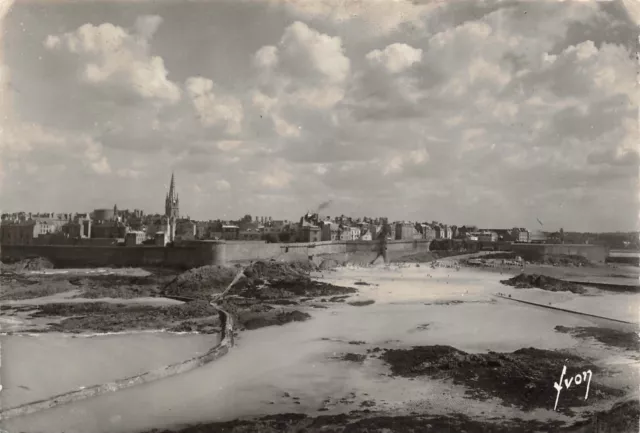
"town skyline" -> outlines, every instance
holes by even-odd
[[[445,226],[464,227],[480,227],[477,223],[470,221],[463,223],[449,222],[427,217],[411,220],[406,218],[392,219],[385,215],[358,215],[351,213],[345,213],[336,208],[337,213],[331,212],[332,201],[330,200],[308,208],[292,217],[281,217],[270,215],[258,215],[242,212],[234,216],[227,215],[201,218],[194,218],[187,212],[174,215],[180,219],[186,219],[196,221],[240,221],[250,215],[252,223],[268,219],[278,221],[289,221],[294,223],[306,215],[315,215],[322,219],[329,218],[333,220],[343,217],[354,220],[377,219],[384,219],[396,222],[406,221],[417,222],[436,222]],[[141,211],[145,216],[167,216],[170,197],[179,196],[179,189],[175,183],[175,173],[171,171],[171,179],[167,187],[164,204],[164,211],[148,211],[139,207],[118,206],[118,203],[114,203],[113,207],[99,207],[89,210],[68,210],[64,211],[47,209],[43,210],[7,210],[0,210],[0,214],[7,215],[25,214],[34,216],[48,214],[57,216],[62,214],[70,216],[84,214],[89,215],[97,211],[108,211],[133,213]],[[506,225],[503,227],[516,228],[523,227],[533,232],[537,231],[556,232],[565,228],[563,227],[544,227],[544,222],[536,218],[538,226],[530,227],[519,224]],[[605,231],[601,233],[614,232],[625,233],[630,231],[620,230]],[[490,226],[481,226],[488,230]]]
[[[176,171],[183,214],[198,220],[267,214],[292,220],[322,201],[333,201],[328,214],[383,215],[392,220],[472,221],[480,227],[538,227],[537,217],[550,227],[598,232],[638,230],[638,135],[634,20],[621,2],[396,2],[391,10],[375,4],[340,15],[304,2],[197,2],[174,5],[165,2],[47,3],[26,1],[6,4],[2,30],[6,35],[2,58],[3,132],[0,202],[4,211],[83,211],[112,206],[162,213],[162,199],[169,186],[167,172]],[[546,23],[543,35],[537,30],[540,22]]]

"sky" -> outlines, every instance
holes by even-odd
[[[3,39],[0,69],[0,206],[2,211],[83,212],[114,206],[161,214],[172,171],[180,194],[181,214],[195,219],[236,218],[248,214],[284,219],[296,218],[330,199],[326,215],[386,216],[393,220],[437,221],[494,228],[519,226],[549,230],[609,231],[638,229],[639,214],[638,97],[636,67],[638,9],[631,1],[458,1],[356,0],[172,1],[84,1],[76,3],[55,1],[1,3]]]

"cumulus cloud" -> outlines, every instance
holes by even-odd
[[[239,100],[230,96],[221,96],[213,92],[214,86],[213,80],[201,77],[190,77],[186,83],[187,91],[203,125],[210,126],[224,123],[227,133],[237,135],[241,130],[241,126],[243,118],[243,107]]]
[[[346,83],[350,73],[350,61],[344,52],[341,39],[320,33],[301,22],[295,22],[286,28],[277,46],[264,46],[255,55],[255,64],[260,67],[262,91],[254,102],[261,107],[268,107],[269,98],[276,99],[282,104],[298,104],[309,107],[327,109],[342,99]]]
[[[115,20],[47,31],[42,63],[46,70],[78,71],[36,89],[55,103],[68,94],[75,96],[66,116],[53,110],[44,117],[33,100],[14,92],[25,118],[43,123],[11,122],[12,138],[0,142],[5,177],[42,169],[45,157],[52,168],[72,159],[76,171],[92,179],[128,182],[144,173],[144,180],[165,182],[168,167],[184,172],[204,192],[208,183],[217,207],[198,201],[205,218],[216,217],[217,208],[295,217],[288,209],[303,198],[313,204],[332,198],[336,208],[363,214],[486,225],[527,225],[534,208],[552,225],[571,219],[579,228],[630,227],[638,216],[608,215],[600,209],[637,207],[638,176],[636,62],[624,35],[633,33],[631,24],[596,2],[539,2],[429,3],[376,1],[370,2],[277,2],[289,21],[278,30],[275,23],[243,42],[218,36],[232,33],[234,23],[217,22],[214,30],[181,27],[152,13],[131,21],[131,28]],[[206,39],[206,50],[186,42]],[[133,165],[137,159],[149,160],[146,168]],[[11,193],[18,197],[20,190],[12,185]],[[189,191],[182,200],[190,204]],[[508,205],[509,212],[495,212]]]
[[[387,69],[389,72],[394,73],[400,72],[408,68],[415,63],[421,61],[422,57],[422,50],[414,48],[406,44],[395,43],[388,46],[383,50],[376,49],[368,53],[366,57],[371,63],[380,65]]]
[[[424,27],[424,17],[437,6],[430,4],[422,4],[409,0],[355,0],[351,1],[335,0],[314,1],[310,0],[272,0],[273,4],[282,5],[296,15],[306,19],[323,19],[337,25],[348,25],[359,24],[369,33],[380,33],[387,34],[397,30],[404,26],[409,26],[414,29]]]
[[[121,27],[108,23],[98,25],[84,24],[74,31],[56,35],[49,35],[43,43],[49,51],[66,53],[76,60],[79,76],[85,83],[96,86],[105,85],[147,99],[153,99],[167,103],[176,103],[180,98],[180,88],[168,78],[168,72],[161,57],[150,55],[148,43],[162,21],[158,16],[140,17],[135,24],[139,34],[133,34]]]

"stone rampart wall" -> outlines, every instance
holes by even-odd
[[[308,243],[267,243],[263,241],[191,241],[166,247],[156,246],[89,246],[67,245],[3,245],[1,250],[2,260],[8,262],[33,257],[44,257],[53,262],[56,267],[94,267],[161,266],[187,269],[200,266],[215,264],[219,265],[256,260],[267,260],[271,259],[287,261],[305,259],[312,257],[360,253],[375,255],[380,249],[379,243],[375,241],[331,241]],[[387,248],[388,252],[397,254],[428,251],[430,242],[425,240],[415,240],[397,241],[388,241]]]

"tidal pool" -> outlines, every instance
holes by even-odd
[[[184,360],[206,352],[218,343],[218,335],[178,334],[138,332],[129,334],[86,335],[74,335],[54,333],[23,335],[7,335],[0,337],[2,352],[2,367],[0,374],[3,389],[0,395],[3,408],[8,408],[50,397],[80,388],[109,382],[142,373],[164,365]]]

